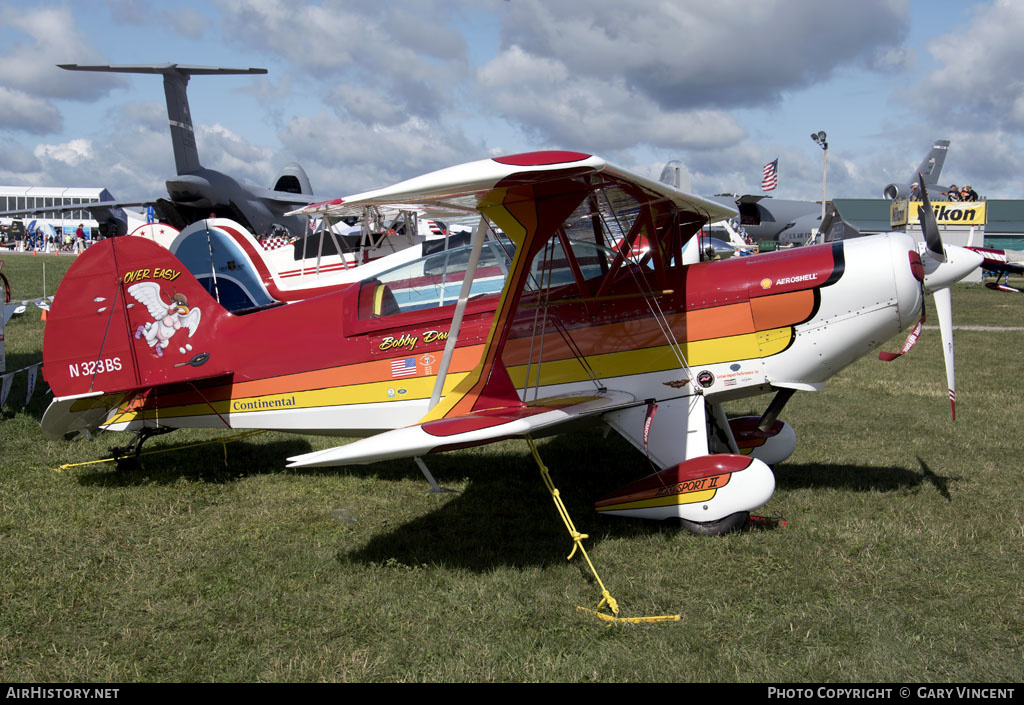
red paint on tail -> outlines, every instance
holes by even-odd
[[[102,240],[81,254],[62,280],[49,313],[43,352],[45,377],[56,398],[100,392],[111,393],[228,374],[231,370],[229,350],[218,333],[233,317],[219,305],[168,250],[144,238],[124,237]]]

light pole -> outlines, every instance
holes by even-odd
[[[823,131],[811,134],[811,139],[823,149],[823,166],[822,189],[822,199],[821,222],[824,225],[825,214],[826,194],[827,172],[827,166],[828,144],[826,140],[826,133]]]

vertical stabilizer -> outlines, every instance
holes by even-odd
[[[921,163],[909,180],[912,183],[917,180],[917,174],[923,175],[926,185],[937,185],[944,162],[950,144],[949,140],[937,140],[933,145],[930,151]]]
[[[927,155],[911,175],[907,182],[901,184],[891,183],[883,188],[883,197],[891,200],[908,197],[915,198],[919,195],[913,193],[917,183],[919,174],[923,177],[925,186],[930,187],[936,192],[945,190],[945,187],[938,187],[939,180],[950,142],[949,140],[936,140]]]
[[[43,373],[56,398],[120,393],[226,374],[234,369],[230,329],[234,318],[210,297],[206,290],[167,249],[143,237],[120,237],[101,240],[82,253],[64,276],[51,307],[43,344]]]
[[[163,81],[168,117],[177,174],[181,175],[193,172],[199,169],[200,165],[194,131],[187,96],[187,86],[190,75],[173,69],[163,73]]]
[[[57,65],[66,70],[119,73],[158,74],[163,76],[167,110],[177,174],[182,175],[193,173],[201,168],[187,96],[187,85],[190,77],[194,75],[215,75],[266,74],[268,70],[260,68],[232,68],[196,66],[172,64],[152,65],[101,65],[85,66],[74,64]]]

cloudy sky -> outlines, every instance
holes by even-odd
[[[306,169],[317,195],[336,196],[359,192],[450,165],[494,155],[555,148],[595,153],[642,173],[656,176],[668,159],[685,163],[694,193],[760,193],[760,167],[777,157],[780,164],[779,198],[820,198],[823,154],[808,135],[821,129],[829,133],[828,197],[879,197],[886,182],[905,181],[936,138],[952,140],[942,180],[969,184],[988,198],[1024,198],[1024,1],[952,2],[937,0],[420,0],[384,2],[380,0],[215,0],[160,2],[144,0],[0,1],[0,185],[105,186],[119,199],[146,198],[165,194],[164,180],[175,173],[160,77],[64,72],[54,64],[186,64],[268,68],[266,76],[193,77],[188,88],[202,164],[267,187],[282,167],[296,160]]]

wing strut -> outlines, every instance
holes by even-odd
[[[446,343],[432,395],[428,411],[434,409],[439,402],[444,384],[457,341],[461,324],[470,293],[472,285],[486,233],[489,228],[486,217],[482,215],[479,222],[473,233],[471,244],[472,248]]]

